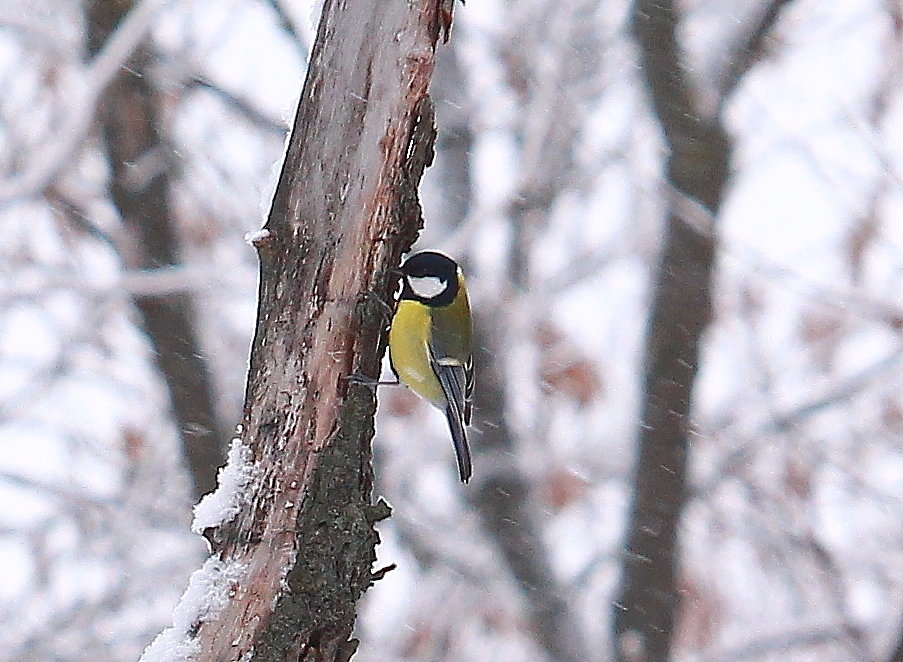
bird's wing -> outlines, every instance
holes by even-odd
[[[469,425],[471,418],[471,406],[474,389],[474,377],[472,347],[472,335],[469,306],[466,297],[444,309],[432,309],[433,318],[428,343],[431,361],[435,364],[447,368],[451,368],[456,380],[449,392],[445,393],[447,399],[454,401],[464,423]],[[436,370],[437,378],[440,371]]]
[[[467,425],[471,424],[472,408],[472,404],[475,384],[473,358],[471,355],[464,366],[465,381],[464,396],[463,421]]]
[[[449,425],[458,463],[460,477],[463,482],[467,482],[472,474],[471,456],[465,426],[469,422],[471,405],[468,396],[468,389],[472,389],[472,366],[470,360],[466,366],[459,360],[443,356],[435,351],[431,344],[430,349],[431,366],[438,380],[446,400],[445,412]]]

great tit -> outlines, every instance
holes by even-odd
[[[444,254],[433,251],[423,251],[409,257],[401,267],[403,290],[392,321],[389,336],[389,352],[392,369],[399,381],[445,413],[453,442],[461,481],[467,483],[472,474],[472,463],[465,426],[470,425],[474,382],[472,354],[472,322],[469,302],[463,275],[456,262]]]

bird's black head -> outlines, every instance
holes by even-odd
[[[423,251],[409,257],[401,267],[403,278],[402,299],[416,300],[431,306],[446,306],[453,301],[458,291],[458,266],[456,262],[444,254],[433,251]]]

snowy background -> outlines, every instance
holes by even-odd
[[[137,296],[187,292],[193,298],[203,358],[212,372],[224,448],[239,416],[255,308],[256,257],[242,237],[259,226],[300,89],[316,16],[311,4],[284,0],[138,2],[133,14],[153,64],[148,74],[159,104],[160,132],[178,228],[179,266],[138,270],[118,239],[125,230],[108,188],[111,173],[94,115],[106,98],[86,49],[87,11],[77,0],[5,0],[0,7],[0,503],[0,660],[133,660],[166,624],[191,572],[205,561],[205,543],[189,529],[195,497],[170,396],[135,304]],[[716,312],[706,332],[692,420],[691,493],[681,530],[683,602],[674,657],[678,661],[889,661],[903,630],[903,11],[890,0],[793,0],[784,7],[763,54],[723,108],[735,146],[731,187],[717,226]],[[433,89],[439,111],[439,155],[423,183],[426,225],[420,246],[447,249],[467,266],[475,309],[505,349],[494,356],[505,382],[505,422],[541,526],[540,541],[578,634],[589,650],[607,651],[637,431],[644,327],[663,224],[662,141],[646,97],[623,0],[476,0],[457,10],[454,38],[441,52]],[[394,516],[381,525],[380,561],[400,566],[366,594],[358,629],[360,660],[541,660],[547,657],[524,616],[532,596],[521,588],[457,479],[442,415],[402,390],[381,392],[376,440],[377,492],[393,504]],[[726,55],[760,4],[695,0],[682,3],[681,43],[702,99],[711,98]],[[534,212],[526,231],[511,222],[528,203]]]

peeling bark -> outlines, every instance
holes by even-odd
[[[431,102],[427,94],[440,27],[440,1],[423,0],[407,3],[326,1],[291,139],[264,232],[255,242],[260,258],[258,323],[252,350],[242,436],[253,457],[255,472],[238,517],[206,535],[219,559],[247,566],[247,578],[235,587],[225,608],[196,626],[201,660],[348,660],[357,646],[351,638],[357,600],[375,578],[371,571],[377,537],[372,521],[386,515],[371,504],[372,472],[370,461],[375,403],[372,390],[346,383],[348,373],[377,374],[386,340],[387,313],[381,301],[390,301],[395,278],[389,273],[412,243],[421,224],[417,187],[424,168],[431,162],[434,137]]]

